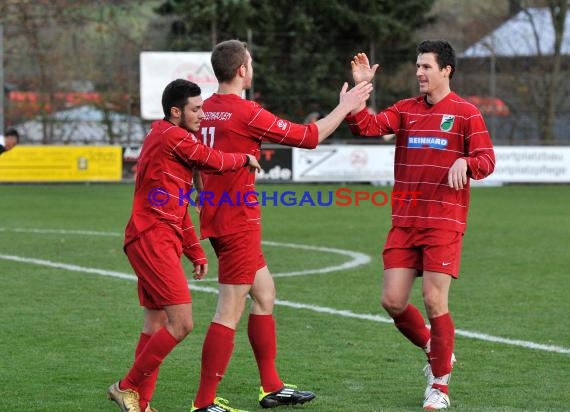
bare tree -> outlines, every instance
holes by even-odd
[[[19,91],[28,91],[37,100],[31,113],[23,113],[24,106],[12,107],[8,115],[13,122],[27,120],[32,116],[40,116],[43,127],[43,143],[51,143],[55,139],[53,123],[50,114],[66,107],[66,101],[57,97],[72,91],[95,91],[100,99],[88,102],[103,110],[105,117],[103,124],[107,129],[107,137],[112,144],[118,136],[110,117],[111,111],[121,111],[130,115],[138,106],[133,103],[138,100],[138,53],[144,46],[146,25],[152,14],[152,6],[158,3],[136,0],[3,0],[0,4],[0,21],[5,27],[6,69],[6,80],[17,85]],[[141,10],[147,10],[148,16],[141,18]]]
[[[538,15],[532,13],[530,8],[521,6],[521,11],[526,17],[532,29],[532,38],[527,39],[529,43],[534,45],[536,55],[528,58],[523,62],[520,58],[510,62],[501,63],[513,74],[508,77],[512,80],[513,90],[517,91],[521,102],[528,105],[533,111],[537,126],[539,138],[543,144],[551,144],[556,140],[555,123],[558,113],[564,109],[562,99],[567,96],[568,84],[561,75],[563,57],[562,52],[562,45],[569,0],[547,0],[547,8],[551,18],[553,33],[552,43],[546,45],[542,39],[544,35],[536,20]]]
[[[545,144],[551,144],[558,139],[556,125],[564,116],[564,112],[569,110],[567,96],[570,91],[570,85],[567,81],[568,57],[563,54],[563,33],[570,28],[564,27],[567,17],[569,0],[511,0],[507,3],[485,0],[478,2],[463,2],[461,11],[451,8],[451,0],[438,0],[436,10],[442,10],[435,26],[428,34],[451,39],[460,49],[470,49],[459,62],[460,69],[454,80],[454,85],[462,94],[498,98],[507,103],[511,115],[499,116],[491,109],[486,116],[491,129],[497,129],[496,137],[503,140],[539,140]],[[494,2],[504,7],[489,15]],[[515,16],[520,25],[516,27],[512,22],[502,25]],[[515,30],[507,33],[505,26]],[[482,39],[481,33],[488,33]]]
[[[544,101],[544,111],[538,111],[543,114],[540,120],[540,133],[542,140],[546,143],[552,143],[554,140],[554,124],[556,116],[558,87],[560,80],[562,56],[561,50],[565,27],[566,16],[568,11],[568,0],[549,0],[548,5],[552,19],[554,31],[554,41],[552,59],[552,67],[550,73],[544,77],[546,83]]]

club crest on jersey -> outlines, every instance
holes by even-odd
[[[455,117],[454,115],[450,115],[444,114],[441,121],[440,128],[443,131],[450,131],[453,126]]]
[[[282,130],[286,130],[287,124],[287,122],[283,120],[279,120],[277,123],[277,127],[281,129]]]

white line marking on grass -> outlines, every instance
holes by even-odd
[[[135,281],[138,279],[135,275],[126,273],[101,269],[80,266],[78,265],[55,262],[49,260],[23,257],[20,256],[0,254],[0,259],[13,261],[23,263],[33,264],[35,265],[49,267],[71,271],[98,275],[117,278],[127,280]],[[194,282],[190,283],[192,290],[194,290],[217,294],[218,292],[217,288],[198,286]]]
[[[325,247],[277,242],[267,241],[262,241],[262,244],[270,246],[294,248],[297,249],[308,250],[331,253],[348,256],[351,260],[342,264],[318,269],[309,269],[301,271],[297,271],[282,273],[276,273],[271,276],[275,277],[286,277],[313,274],[321,274],[339,271],[343,271],[367,264],[372,260],[369,256],[365,254],[348,250]]]
[[[314,274],[322,274],[351,269],[359,266],[368,264],[371,260],[369,256],[365,254],[348,250],[317,246],[267,241],[262,241],[262,244],[270,246],[291,248],[337,254],[350,257],[352,259],[342,264],[322,268],[308,269],[300,271],[296,271],[271,274],[275,278],[296,276]],[[8,228],[0,227],[0,232],[4,232],[8,231],[22,233],[47,234],[78,235],[123,237],[122,233],[113,232],[82,230],[48,229],[28,228]],[[213,282],[218,281],[214,278],[201,280],[204,282]]]
[[[124,235],[119,233],[113,232],[92,231],[84,230],[76,230],[54,229],[23,228],[10,228],[0,227],[0,232],[14,232],[23,233],[46,234],[65,234],[78,235],[101,236],[108,236],[119,237]]]
[[[118,278],[132,281],[136,280],[136,276],[125,273],[56,262],[47,260],[0,254],[0,259],[43,266],[72,271],[99,275]],[[553,345],[546,345],[527,341],[510,339],[474,332],[457,329],[456,335],[495,343],[499,343],[526,348],[565,354],[570,354],[570,348]],[[276,300],[277,305],[298,309],[309,310],[315,312],[362,320],[367,320],[382,323],[392,323],[392,320],[383,316],[371,314],[361,314],[353,312],[349,310],[343,310],[282,300]],[[217,294],[218,290],[215,288],[197,285],[196,282],[188,282],[193,291],[199,291]]]

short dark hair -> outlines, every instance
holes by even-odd
[[[436,60],[440,69],[444,69],[447,65],[451,67],[450,77],[451,79],[453,75],[455,70],[456,65],[456,61],[455,52],[453,48],[448,41],[441,40],[427,40],[420,43],[417,47],[417,55],[425,53],[435,53]]]
[[[4,134],[5,138],[6,137],[10,136],[15,138],[18,143],[19,141],[19,136],[20,138],[18,131],[14,128],[7,128]]]
[[[218,82],[227,82],[232,80],[236,74],[237,69],[242,65],[247,65],[247,43],[237,40],[227,40],[216,45],[212,52],[211,61],[214,72]]]
[[[170,111],[172,107],[176,107],[182,110],[187,103],[188,98],[198,96],[201,94],[201,88],[196,84],[184,79],[176,79],[167,85],[162,94],[162,105],[164,114],[166,119],[170,118]]]

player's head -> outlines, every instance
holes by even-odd
[[[4,134],[5,141],[4,146],[4,150],[7,151],[14,147],[15,146],[19,143],[19,135],[18,131],[14,128],[7,128]]]
[[[203,102],[201,96],[201,88],[196,84],[187,80],[181,79],[176,79],[167,85],[162,94],[162,104],[165,120],[169,120],[174,124],[183,128],[189,131],[195,132],[199,130],[200,121],[204,116],[202,109]]]
[[[220,43],[215,46],[212,52],[211,59],[212,66],[216,77],[219,83],[226,83],[234,81],[238,77],[243,83],[242,85],[244,89],[250,89],[253,75],[252,59],[246,43],[238,40],[229,40]]]
[[[433,53],[440,70],[446,69],[448,66],[450,69],[449,78],[451,79],[455,71],[456,63],[455,51],[448,41],[441,40],[427,40],[420,43],[417,47],[417,55],[428,53]]]
[[[420,43],[417,47],[416,75],[418,79],[420,92],[429,95],[449,88],[449,82],[455,70],[456,61],[455,60],[455,53],[451,45],[446,41],[439,40],[435,41],[428,40]]]

